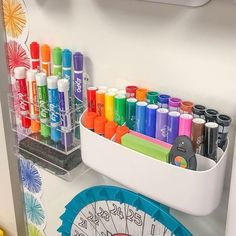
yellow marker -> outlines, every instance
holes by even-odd
[[[107,120],[108,121],[113,121],[114,119],[114,98],[116,94],[113,92],[107,92],[105,95],[105,117]]]
[[[0,236],[4,236],[4,234],[3,230],[0,229]]]

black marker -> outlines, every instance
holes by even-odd
[[[206,122],[216,122],[218,113],[219,112],[213,109],[206,109],[205,112],[205,116]]]

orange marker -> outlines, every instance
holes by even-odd
[[[105,131],[105,127],[106,121],[105,117],[99,116],[100,117],[96,117],[94,121],[94,132],[100,135],[104,135]]]
[[[105,93],[107,93],[103,90],[99,90],[97,91],[96,92],[96,111],[98,115],[99,116],[103,116],[104,118],[105,114]]]
[[[110,139],[115,135],[116,131],[116,130],[118,126],[114,121],[108,121],[105,125],[105,138]]]
[[[145,101],[146,103],[146,97],[148,90],[149,89],[142,88],[138,88],[136,91],[136,99],[139,101]]]
[[[120,144],[121,144],[121,137],[126,134],[129,133],[129,128],[126,126],[118,126],[116,130],[116,134],[115,141]]]
[[[87,111],[84,116],[84,126],[89,129],[92,130],[94,130],[94,123],[95,119],[97,116],[98,115],[94,112],[89,112]]]
[[[49,76],[51,75],[51,71],[50,58],[51,58],[50,53],[50,48],[47,44],[43,44],[45,45],[42,45],[41,50],[42,64],[41,62],[42,66],[42,71],[47,75],[45,76]]]

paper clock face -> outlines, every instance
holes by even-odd
[[[144,236],[170,236],[174,235],[179,236],[188,236],[193,235],[172,216],[168,213],[168,209],[160,204],[130,191],[116,187],[110,186],[97,186],[84,191],[76,196],[66,207],[66,211],[61,217],[63,222],[61,227],[57,230],[64,236]]]

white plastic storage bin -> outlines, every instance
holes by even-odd
[[[156,2],[170,4],[178,5],[182,5],[196,7],[201,6],[209,2],[211,0],[143,0],[145,1]]]
[[[199,164],[203,159],[209,161],[206,168],[209,170],[195,171],[181,168],[152,158],[122,146],[91,131],[83,126],[83,115],[80,121],[82,159],[86,165],[99,172],[111,178],[129,188],[170,207],[192,215],[201,216],[208,215],[219,205],[223,189],[225,171],[227,159],[227,153],[228,149],[223,153],[220,159],[216,164],[211,160],[207,158],[199,156]]]

